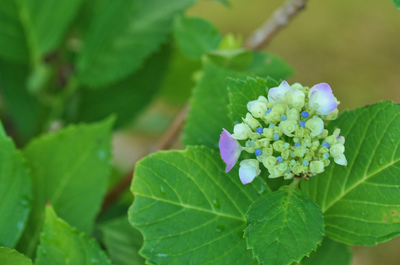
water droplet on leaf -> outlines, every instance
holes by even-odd
[[[215,198],[215,200],[214,198],[212,202],[214,206],[214,207],[219,209],[220,207],[220,206],[219,202],[217,198]]]
[[[384,157],[379,158],[378,163],[378,164],[382,165],[384,161],[383,158]]]
[[[159,253],[155,254],[159,257],[168,257],[168,254]]]
[[[163,186],[160,186],[160,189],[161,195],[165,195],[165,191]]]
[[[227,228],[224,226],[216,226],[216,232],[218,232],[218,233],[223,231]]]

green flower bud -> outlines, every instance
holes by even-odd
[[[308,151],[308,149],[304,147],[300,146],[302,147],[299,147],[295,148],[295,152],[294,150],[295,156],[302,158]]]
[[[284,146],[284,142],[281,140],[277,140],[279,141],[275,141],[273,144],[273,147],[275,151],[280,152],[283,150]]]
[[[277,161],[276,157],[272,156],[268,156],[264,158],[262,164],[263,162],[263,164],[267,169],[271,169],[272,171],[272,169],[275,165]]]
[[[303,169],[303,166],[298,162],[297,161],[295,165],[291,165],[290,167],[292,171],[295,175],[300,175],[298,174],[302,173]]]
[[[250,132],[249,134],[249,138],[255,140],[260,138],[261,136],[259,133],[255,132]]]
[[[247,107],[247,108],[252,115],[256,118],[260,118],[264,117],[265,113],[267,109],[267,108],[266,104],[257,100],[252,101],[248,102]]]
[[[247,124],[242,123],[240,124],[236,124],[234,127],[234,132],[232,135],[233,138],[239,140],[244,140],[248,138],[250,133],[252,132],[250,128],[249,128]]]
[[[304,128],[302,127],[300,127],[296,129],[295,132],[295,136],[299,138],[302,138],[304,135]]]
[[[299,119],[300,114],[298,110],[294,108],[293,108],[288,111],[287,112],[287,116],[288,120],[291,120],[298,121]]]
[[[336,137],[332,135],[330,136],[329,136],[324,140],[331,146],[336,143]]]
[[[286,172],[287,166],[285,163],[280,163],[276,165],[275,165],[271,171],[270,169],[270,174],[272,174],[268,177],[271,178],[279,177],[281,176]],[[270,176],[272,175],[273,177]]]
[[[272,140],[273,139],[274,131],[272,128],[264,128],[263,131],[262,136],[263,136],[269,139],[270,140]]]
[[[327,115],[326,116],[325,120],[335,120],[337,118],[338,114],[338,109],[335,109],[335,110]]]
[[[281,121],[281,114],[273,109],[268,115],[267,113],[266,119],[269,123],[276,124],[280,121]]]
[[[324,167],[326,167],[330,164],[330,160],[328,159],[323,159],[321,160],[324,164]]]
[[[312,174],[316,174],[321,173],[324,171],[324,163],[321,161],[312,161],[309,166],[310,171]]]
[[[257,142],[260,146],[264,147],[268,147],[270,144],[270,139],[268,138],[261,138],[263,139],[259,139]]]
[[[298,89],[291,89],[286,95],[286,100],[290,107],[295,108],[301,108],[304,106],[305,102],[305,96],[304,92]]]
[[[310,148],[312,151],[316,151],[320,145],[320,142],[318,141],[313,141]]]
[[[294,174],[292,173],[286,173],[283,175],[285,180],[288,180],[293,178],[294,176]]]
[[[325,147],[321,147],[318,152],[318,153],[322,154],[330,152],[329,151],[329,149]]]
[[[263,151],[266,156],[271,156],[273,153],[273,149],[270,144],[270,147],[264,148],[264,150]]]
[[[341,144],[336,144],[332,145],[330,149],[330,153],[334,158],[343,155],[343,154],[345,150],[344,146]]]
[[[254,130],[259,127],[261,127],[261,126],[260,122],[253,117],[250,113],[247,113],[245,119],[243,119],[244,123],[248,124],[251,128],[253,130]]]
[[[290,137],[292,137],[294,136],[293,133],[299,126],[297,121],[293,120],[284,120],[286,121],[281,121],[279,125],[280,128],[284,134]]]
[[[285,160],[289,158],[291,152],[289,150],[285,149],[283,151],[282,149],[281,156],[284,160]]]
[[[308,120],[305,125],[306,127],[306,128],[310,129],[311,133],[310,135],[311,137],[315,137],[319,135],[323,132],[324,128],[324,123],[322,119],[318,117],[313,117],[313,118]]]

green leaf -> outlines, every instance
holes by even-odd
[[[246,248],[245,241],[242,237],[246,223],[245,212],[250,204],[266,192],[268,188],[261,178],[256,178],[251,185],[242,185],[236,172],[229,174],[224,173],[224,164],[217,153],[207,147],[190,147],[184,151],[175,151],[161,152],[148,156],[137,164],[131,189],[135,196],[135,200],[129,211],[130,223],[142,231],[144,238],[144,245],[140,252],[147,260],[148,264],[250,264],[254,261],[250,252]]]
[[[289,64],[277,56],[273,54],[265,52],[253,52],[253,60],[249,66],[243,71],[250,73],[254,76],[269,77],[278,80],[287,78],[293,74],[294,70],[288,65]]]
[[[308,254],[318,246],[322,241],[324,233],[324,221],[321,209],[302,192],[294,187],[284,186],[277,191],[267,194],[253,203],[247,213],[248,224],[244,235],[247,240],[247,244],[252,250],[259,263],[268,264],[280,264],[278,265],[290,264],[294,261],[299,262],[301,258]]]
[[[158,48],[165,39],[172,26],[174,16],[178,15],[195,2],[195,0],[181,0],[171,1],[166,4],[164,0],[129,0],[121,1],[103,0],[99,6],[98,12],[94,13],[90,28],[84,40],[85,45],[78,59],[77,64],[78,76],[82,83],[89,86],[102,86],[112,83],[129,75],[139,68],[143,60],[158,49]]]
[[[21,8],[20,5],[21,1],[13,0],[6,1],[0,1],[0,56],[6,59],[15,61],[20,62],[27,62],[29,59],[29,54],[28,45],[24,31],[23,25],[21,24],[20,15]]]
[[[400,151],[398,147],[400,143],[400,106],[390,102],[383,102],[352,111],[347,111],[340,115],[338,119],[329,123],[328,129],[331,133],[334,128],[340,128],[343,136],[346,138],[345,153],[348,163],[346,167],[332,163],[325,172],[303,183],[302,187],[309,197],[317,203],[323,211],[326,224],[326,232],[329,237],[339,242],[352,245],[374,245],[388,240],[400,234],[400,195],[398,191],[400,186]]]
[[[219,31],[211,23],[206,20],[199,18],[195,18],[181,17],[176,19],[174,23],[173,32],[175,40],[183,53],[189,58],[196,60],[200,60],[203,54],[205,54],[210,51],[217,49],[222,37]]]
[[[29,1],[25,0],[10,0],[8,1],[1,1],[0,6],[0,40],[0,54],[6,58],[21,62],[29,62],[29,53],[34,62],[39,62],[45,54],[56,49],[60,44],[69,25],[75,16],[81,4],[81,0],[58,1],[48,0],[33,0]]]
[[[22,254],[13,249],[5,248],[7,247],[1,247],[0,245],[0,260],[2,265],[32,265],[32,261],[28,258]]]
[[[397,8],[400,9],[400,0],[392,0],[392,1]]]
[[[45,215],[46,215],[42,233],[40,239],[40,244],[37,251],[37,258],[34,265],[78,264],[111,264],[111,263],[106,254],[101,249],[95,240],[89,238],[83,233],[72,227],[62,219],[58,217],[51,206],[46,206]]]
[[[280,85],[274,80],[270,78],[265,79],[256,77],[258,78],[247,78],[246,80],[234,79],[228,79],[229,105],[229,115],[231,119],[235,124],[242,122],[242,117],[245,117],[248,111],[247,107],[247,103],[254,100],[257,100],[259,96],[263,96],[267,98],[267,89]]]
[[[6,112],[10,119],[15,138],[18,145],[23,145],[34,136],[39,133],[43,120],[45,112],[45,108],[40,103],[32,94],[27,91],[26,84],[27,77],[29,73],[29,69],[26,65],[21,65],[6,62],[0,59],[0,89]]]
[[[88,125],[71,126],[58,132],[46,135],[33,141],[25,148],[24,153],[31,171],[33,182],[33,201],[31,214],[20,244],[20,249],[29,256],[33,255],[38,239],[44,218],[44,207],[47,201],[52,204],[62,218],[75,227],[87,234],[91,233],[94,221],[99,210],[107,187],[107,181],[110,171],[110,139],[112,120],[109,119],[100,123]]]
[[[207,55],[208,58],[217,65],[224,68],[237,71],[242,71],[249,67],[253,60],[253,54],[251,51],[243,49],[236,49],[232,50],[218,50],[209,52]]]
[[[142,109],[148,105],[155,96],[163,83],[163,78],[168,66],[170,55],[170,46],[165,46],[161,51],[153,55],[148,59],[140,70],[119,82],[103,88],[97,89],[81,89],[77,97],[77,106],[69,120],[73,122],[83,121],[90,122],[101,120],[107,117],[112,113],[118,116],[114,127],[120,127],[126,124],[139,114]]]
[[[201,78],[194,89],[191,101],[190,102],[190,109],[186,121],[184,129],[185,134],[183,140],[185,145],[204,145],[214,149],[218,148],[218,141],[222,128],[229,128],[233,125],[228,116],[228,98],[226,86],[227,86],[226,79],[228,77],[240,77],[238,73],[221,68],[208,61],[206,61],[204,65],[203,73]]]
[[[136,229],[130,225],[125,215],[123,218],[115,219],[101,226],[101,230],[103,234],[104,243],[112,261],[116,264],[121,265],[138,265],[145,264],[145,259],[138,254],[139,250],[143,243],[143,238],[140,232]]]
[[[0,156],[1,160],[0,165],[0,220],[0,245],[13,248],[16,244],[22,233],[26,224],[31,207],[32,192],[31,187],[31,181],[26,164],[21,154],[14,145],[11,139],[7,137],[2,133],[0,137]]]
[[[349,246],[342,244],[325,237],[322,243],[315,252],[312,252],[309,257],[306,257],[301,260],[300,264],[303,265],[350,265],[352,260],[352,252]]]

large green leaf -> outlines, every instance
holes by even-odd
[[[69,25],[75,16],[81,3],[81,0],[64,0],[60,1],[46,0],[10,0],[8,1],[1,1],[0,6],[0,54],[6,58],[25,62],[29,62],[29,54],[34,61],[38,62],[45,53],[55,50],[59,46]]]
[[[392,0],[392,1],[397,8],[400,9],[400,0]]]
[[[7,247],[0,247],[0,260],[2,265],[32,265],[32,261],[28,258],[22,254],[13,249],[5,248]]]
[[[32,210],[27,227],[20,242],[20,247],[27,255],[31,256],[36,246],[44,218],[44,207],[46,202],[50,202],[64,220],[85,233],[91,233],[94,221],[100,207],[106,189],[108,176],[110,172],[110,135],[112,121],[109,119],[100,123],[88,125],[71,126],[58,132],[44,136],[31,142],[24,151],[33,180],[33,199]]]
[[[45,220],[40,239],[40,244],[37,251],[37,258],[34,265],[48,265],[71,264],[111,264],[111,263],[106,254],[101,249],[97,242],[93,239],[88,238],[85,234],[74,228],[60,218],[59,219],[51,206],[46,206],[45,215]]]
[[[121,81],[100,89],[83,89],[78,92],[77,97],[77,107],[74,114],[68,119],[74,122],[83,121],[89,122],[101,120],[113,113],[117,115],[115,126],[118,127],[122,126],[129,122],[140,113],[143,108],[149,104],[161,87],[164,75],[167,69],[170,55],[170,47],[166,45],[163,49],[152,56],[144,63],[143,67],[133,74]]]
[[[261,178],[256,178],[252,184],[246,186],[241,184],[236,172],[227,175],[224,171],[224,164],[217,153],[207,147],[190,147],[184,151],[177,151],[159,152],[144,159],[137,164],[131,189],[135,196],[135,200],[129,211],[130,222],[142,232],[144,237],[144,245],[140,253],[146,258],[149,264],[250,264],[254,261],[251,252],[247,250],[245,241],[242,237],[246,222],[245,212],[251,203],[260,197],[268,188]]]
[[[105,246],[112,260],[115,264],[122,265],[141,265],[145,263],[144,258],[140,256],[138,252],[141,247],[143,243],[143,238],[140,232],[136,228],[132,227],[125,216],[121,217],[123,218],[116,219],[108,222],[101,226],[101,230],[103,234],[103,238]]]
[[[312,252],[309,257],[306,257],[301,260],[300,264],[303,265],[350,265],[352,260],[352,253],[350,247],[332,240],[325,236],[322,243],[315,252]]]
[[[0,59],[0,89],[3,102],[6,109],[7,117],[11,118],[10,122],[13,127],[14,137],[18,145],[23,145],[31,138],[39,133],[43,119],[45,109],[33,95],[27,91],[26,84],[27,77],[29,73],[29,68],[24,65],[20,65],[13,63],[6,62]]]
[[[98,12],[94,13],[90,28],[84,39],[85,45],[77,61],[77,67],[79,78],[84,85],[93,86],[98,86],[112,83],[129,75],[139,68],[143,60],[157,49],[165,39],[172,26],[173,17],[183,11],[195,2],[195,0],[179,0],[166,2],[163,0],[127,0],[121,1],[103,0],[99,6]]]
[[[211,23],[206,20],[199,18],[182,17],[175,20],[173,31],[174,37],[182,52],[189,58],[196,60],[200,60],[203,54],[205,54],[210,51],[217,49],[222,37],[220,33]]]
[[[31,198],[32,194],[31,187],[31,180],[24,160],[20,152],[15,147],[11,139],[5,136],[2,126],[0,125],[0,159],[1,157],[0,167],[0,246],[14,247],[16,244],[23,231],[27,221],[31,206]]]
[[[329,237],[340,242],[353,245],[373,245],[390,239],[400,234],[400,195],[399,191],[400,183],[400,130],[400,106],[390,102],[381,102],[381,103],[351,111],[347,111],[340,115],[338,119],[329,123],[328,129],[331,133],[334,128],[340,128],[346,139],[346,149],[345,153],[348,163],[346,167],[334,164],[330,165],[325,172],[303,183],[302,187],[311,199],[318,203],[324,213],[326,225],[326,232]]]
[[[299,262],[306,255],[316,248],[322,241],[324,233],[324,221],[321,209],[302,192],[293,186],[284,186],[277,191],[269,193],[264,196],[251,205],[247,213],[248,225],[245,231],[245,235],[248,246],[253,252],[259,263],[275,265],[293,264],[293,261]]]
[[[205,145],[212,148],[217,148],[219,136],[223,128],[228,129],[233,127],[233,123],[228,115],[229,111],[228,107],[229,101],[228,96],[227,81],[227,77],[244,79],[248,76],[254,76],[256,72],[248,71],[249,67],[242,71],[235,71],[226,69],[216,65],[209,60],[205,60],[203,68],[203,73],[199,81],[194,89],[190,105],[190,109],[184,129],[185,134],[183,142],[187,145]],[[268,69],[274,65],[268,60],[257,60],[257,62],[253,61],[254,69]],[[286,77],[291,74],[289,66],[286,70],[278,71],[274,72],[273,78],[280,79]],[[260,77],[267,78],[268,70]],[[256,53],[252,58],[257,58]],[[246,105],[241,106],[246,108]],[[243,91],[237,93],[243,93]]]
[[[10,0],[6,1],[0,1],[0,56],[1,56],[7,59],[12,60],[19,62],[25,62],[29,60],[29,54],[28,45],[21,20],[20,14],[21,10],[21,1],[15,0]]]
[[[274,80],[270,78],[265,79],[259,78],[247,78],[246,80],[234,79],[228,79],[229,103],[229,109],[230,113],[229,115],[231,119],[234,123],[238,123],[242,122],[242,117],[244,118],[248,112],[247,105],[248,102],[258,99],[259,96],[263,96],[267,98],[267,89],[273,87],[278,86],[278,83]]]

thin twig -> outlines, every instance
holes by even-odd
[[[188,112],[189,106],[190,105],[186,105],[176,117],[168,129],[163,135],[160,139],[151,149],[148,154],[161,150],[166,150],[170,148],[174,143],[178,137],[181,131],[184,124],[185,118]],[[124,176],[114,187],[106,196],[103,202],[102,209],[102,213],[105,210],[118,199],[123,192],[130,186],[133,176],[134,168]]]
[[[272,39],[276,33],[277,33],[289,23],[292,18],[296,15],[305,7],[307,0],[289,0],[281,7],[275,11],[271,18],[267,20],[264,24],[251,35],[246,43],[246,48],[253,50],[259,50],[265,47]]]

